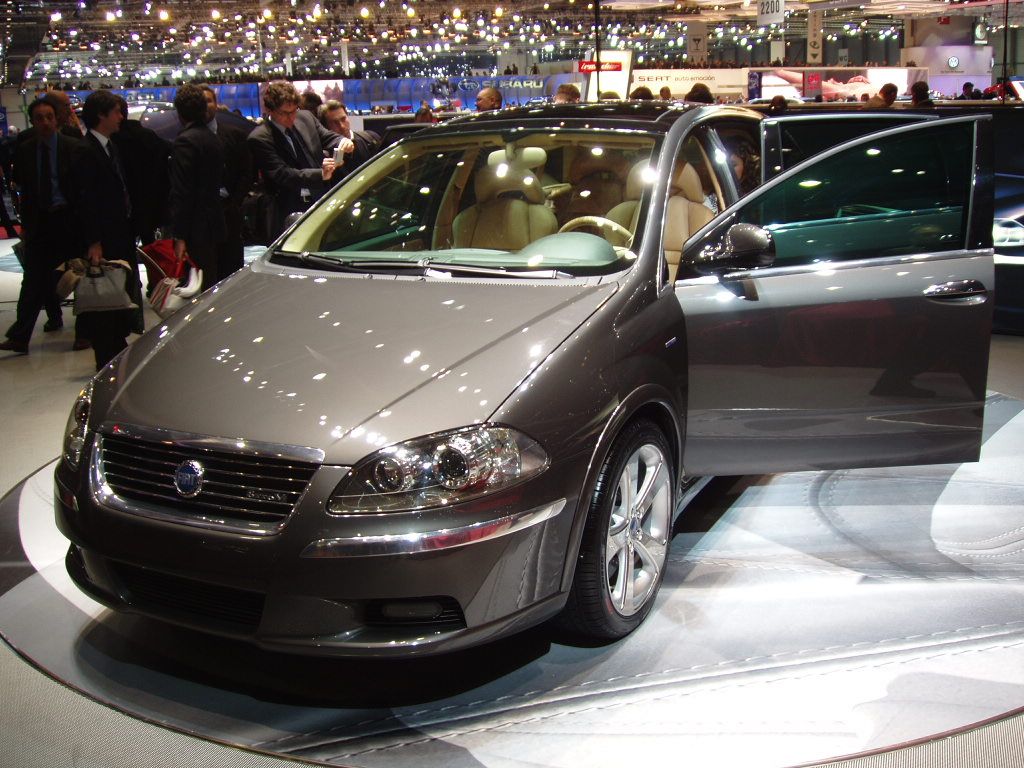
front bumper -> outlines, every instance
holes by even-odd
[[[533,481],[473,505],[418,513],[337,517],[325,513],[325,502],[344,474],[344,468],[321,466],[289,519],[276,535],[252,535],[193,526],[109,507],[91,492],[87,470],[74,471],[62,461],[55,472],[55,508],[59,528],[73,541],[66,561],[70,575],[83,590],[111,608],[138,613],[206,632],[243,639],[267,649],[307,654],[380,656],[437,653],[474,645],[536,625],[561,610],[566,595],[559,592],[575,501],[560,495],[559,473],[549,471]]]

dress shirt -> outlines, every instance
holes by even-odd
[[[55,135],[48,141],[41,139],[39,140],[40,152],[37,157],[38,169],[41,176],[43,170],[42,163],[42,151],[48,151],[49,161],[49,167],[51,183],[51,192],[50,209],[66,205],[67,201],[60,188],[58,172],[57,157],[57,139]],[[44,187],[40,182],[40,191]]]

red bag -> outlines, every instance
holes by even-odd
[[[148,300],[151,307],[162,319],[168,317],[184,305],[188,300],[199,292],[202,282],[202,272],[188,257],[180,263],[173,254],[173,241],[168,239],[155,242],[141,248],[147,267],[147,275],[152,270],[152,276],[157,281],[149,280],[151,287]],[[187,284],[181,285],[182,275],[188,265],[188,279]]]

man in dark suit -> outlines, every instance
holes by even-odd
[[[202,89],[206,102],[206,125],[220,140],[224,158],[224,172],[223,179],[226,196],[222,193],[221,197],[226,229],[224,238],[218,249],[217,270],[218,279],[222,279],[242,268],[244,259],[242,204],[253,185],[255,178],[251,155],[246,141],[247,133],[233,125],[218,106],[216,93],[211,87],[203,85]]]
[[[335,169],[333,150],[339,146],[344,150],[349,141],[323,127],[312,114],[299,110],[300,98],[293,85],[286,81],[273,81],[267,86],[263,102],[269,118],[250,133],[247,140],[254,162],[273,198],[271,236],[275,237],[283,231],[285,218],[289,213],[305,210],[329,189]]]
[[[83,136],[82,128],[77,119],[68,94],[60,90],[50,90],[45,95],[51,101],[56,110],[57,128],[58,133],[73,139],[81,140]],[[63,319],[60,298],[55,294],[48,297],[44,307],[48,316],[43,328],[45,332],[58,331],[63,327]],[[36,135],[36,129],[30,125],[27,129],[17,134],[16,143],[19,144],[30,139]],[[76,322],[76,338],[72,349],[77,350],[89,348],[89,341],[82,337]],[[78,255],[70,252],[62,261]]]
[[[227,198],[224,176],[224,154],[221,142],[206,126],[207,102],[202,88],[191,83],[179,88],[174,100],[174,106],[184,127],[174,141],[171,152],[169,210],[170,234],[174,239],[174,253],[180,263],[187,255],[203,272],[202,289],[206,290],[218,281],[218,252],[226,233],[222,200]]]
[[[373,131],[354,131],[351,125],[346,105],[338,100],[328,100],[321,109],[320,116],[321,121],[326,128],[352,141],[351,150],[345,147],[344,162],[342,168],[335,172],[334,180],[339,181],[342,177],[346,176],[376,154],[380,143],[380,136]]]
[[[127,280],[128,294],[136,304],[141,304],[141,293],[128,187],[118,149],[110,137],[119,130],[123,119],[119,98],[107,90],[100,89],[90,94],[83,104],[82,119],[87,128],[80,166],[82,229],[87,247],[86,256],[91,265],[99,265],[102,260],[125,260],[133,268]],[[97,371],[127,346],[127,337],[134,323],[134,313],[131,309],[88,313],[79,316],[86,320],[86,331],[93,345]]]
[[[74,172],[81,142],[58,133],[57,112],[60,105],[47,94],[29,105],[29,117],[35,133],[29,138],[17,145],[12,172],[21,196],[21,220],[25,253],[23,278],[18,301],[16,321],[7,332],[7,339],[0,344],[0,350],[27,355],[29,341],[40,311],[48,301],[54,302],[58,273],[54,270],[59,264],[74,255],[81,245],[75,239],[80,229]]]
[[[128,119],[128,103],[118,95],[119,105],[123,117],[120,128],[110,137],[117,147],[123,168],[131,206],[131,220],[134,235],[144,244],[153,243],[155,230],[164,223],[169,185],[167,172],[170,149],[169,143],[139,121]]]

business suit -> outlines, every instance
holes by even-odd
[[[215,117],[216,135],[221,143],[224,156],[224,183],[228,196],[222,199],[226,230],[225,237],[218,249],[217,275],[222,279],[242,267],[244,259],[242,203],[253,186],[255,178],[252,156],[246,141],[247,133],[230,123],[219,112]]]
[[[102,248],[102,258],[109,261],[124,260],[131,265],[132,271],[128,278],[126,287],[129,295],[140,308],[136,310],[122,310],[86,313],[79,316],[85,321],[85,332],[92,342],[98,370],[127,345],[127,336],[138,323],[137,313],[141,313],[141,290],[129,199],[123,168],[119,173],[113,157],[91,130],[85,136],[78,170],[82,220],[82,231],[87,248],[98,243]]]
[[[75,169],[82,142],[56,132],[52,139],[56,146],[54,167],[54,154],[37,134],[17,145],[12,170],[13,179],[20,191],[20,210],[25,256],[24,272],[18,303],[16,320],[6,334],[18,346],[27,346],[40,311],[47,303],[57,305],[55,290],[57,279],[56,267],[66,260],[81,254],[83,244],[77,237],[80,227]],[[43,151],[47,152],[49,165],[56,169],[55,184],[49,201],[43,200],[41,181]],[[60,317],[58,304],[55,317]]]
[[[176,138],[172,146],[169,171],[170,189],[168,203],[170,236],[178,240],[184,240],[188,254],[192,260],[203,272],[203,290],[218,282],[218,247],[225,239],[226,231],[221,190],[224,186],[224,153],[221,141],[204,123],[195,122],[186,126]]]
[[[339,135],[326,129],[308,112],[300,109],[296,115],[294,128],[301,141],[306,163],[298,157],[282,131],[268,120],[251,132],[247,140],[255,164],[273,198],[271,236],[275,237],[283,231],[285,218],[289,213],[305,210],[325,193],[336,182],[323,180],[321,166],[326,151],[329,156],[342,140]]]
[[[343,163],[340,172],[336,172],[332,180],[334,184],[350,174],[368,160],[377,154],[380,143],[380,136],[373,131],[352,131],[351,139],[354,145],[353,152],[345,154]]]
[[[117,132],[110,137],[117,146],[124,169],[125,180],[131,203],[131,219],[133,234],[144,244],[153,242],[155,230],[163,224],[166,209],[169,183],[168,178],[169,143],[137,120],[125,120],[121,124]]]

